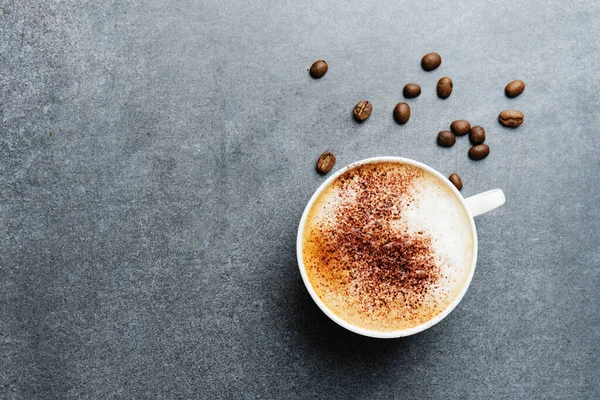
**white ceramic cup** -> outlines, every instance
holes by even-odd
[[[373,157],[356,162],[345,167],[336,172],[320,185],[311,198],[306,206],[300,221],[297,236],[297,259],[302,278],[307,289],[314,301],[325,314],[339,325],[351,331],[361,335],[377,338],[394,338],[403,337],[415,334],[431,327],[446,317],[460,302],[467,290],[473,277],[477,259],[477,234],[473,217],[486,213],[504,204],[506,199],[501,189],[495,189],[478,194],[465,199],[449,180],[439,172],[424,164],[413,160],[399,157]],[[303,259],[303,250],[302,239],[307,217],[314,203],[321,193],[327,187],[338,177],[347,171],[360,165],[380,162],[394,162],[412,165],[423,169],[440,178],[451,190],[459,200],[469,216],[473,237],[473,259],[468,278],[460,292],[452,302],[442,312],[426,322],[412,328],[386,332],[361,328],[344,320],[332,312],[319,297],[310,283]]]

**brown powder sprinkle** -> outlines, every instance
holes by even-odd
[[[440,268],[436,262],[430,236],[424,232],[410,232],[402,215],[411,205],[415,189],[413,183],[423,172],[416,168],[407,168],[403,174],[383,168],[381,164],[373,165],[367,164],[345,172],[334,184],[339,194],[339,203],[334,209],[334,218],[317,224],[317,232],[312,236],[318,249],[319,269],[321,276],[328,277],[329,286],[350,297],[358,300],[360,311],[372,314],[387,314],[390,310],[390,304],[400,302],[406,310],[417,312],[430,288],[434,287],[439,278]]]

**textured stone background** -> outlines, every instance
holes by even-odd
[[[3,0],[0,23],[0,399],[111,398],[600,398],[600,254],[599,59],[600,3],[593,1],[359,1],[161,1]],[[479,262],[472,286],[461,304],[445,321],[420,335],[400,340],[382,341],[359,337],[334,325],[313,304],[301,282],[295,259],[295,229],[306,201],[324,178],[314,172],[315,159],[326,149],[338,155],[337,167],[375,155],[400,155],[420,160],[445,173],[460,172],[466,196],[498,186],[508,196],[506,206],[477,219],[480,238]],[[468,160],[466,137],[450,150],[435,146],[436,133],[458,117],[486,127],[492,154],[478,164]],[[413,117],[406,126],[397,126],[390,115],[405,82],[421,83],[424,94],[411,102]],[[503,129],[495,120],[500,110],[520,108],[527,118],[518,130]],[[353,105],[362,98],[372,100],[375,110],[366,124],[358,125],[349,118]],[[429,74],[420,69],[420,56],[434,49],[443,55],[443,66]],[[434,95],[436,80],[444,74],[454,78],[454,94],[444,102]],[[525,93],[514,100],[503,96],[504,84],[517,77],[528,83]],[[320,57],[330,62],[329,74],[315,82],[305,70]]]

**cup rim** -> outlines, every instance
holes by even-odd
[[[322,311],[333,321],[344,328],[360,335],[374,338],[389,339],[409,336],[423,331],[437,324],[453,311],[463,298],[473,278],[477,260],[478,246],[477,233],[473,217],[466,204],[463,196],[449,180],[439,172],[426,164],[408,158],[393,156],[380,156],[363,159],[345,166],[333,174],[318,187],[309,200],[304,210],[298,227],[296,244],[297,260],[301,275],[305,286],[313,300]],[[440,313],[433,318],[421,324],[411,328],[392,331],[380,331],[363,328],[348,322],[337,315],[320,299],[309,280],[302,254],[303,247],[302,238],[308,215],[316,200],[324,190],[338,177],[349,170],[362,165],[379,163],[382,162],[391,162],[409,164],[424,169],[437,177],[449,187],[458,199],[469,217],[473,238],[473,250],[472,261],[468,277],[460,291],[451,303]]]

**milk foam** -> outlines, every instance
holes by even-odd
[[[335,268],[336,259],[325,265],[319,248],[323,244],[318,239],[325,231],[335,229],[336,216],[345,201],[355,195],[351,186],[342,186],[341,180],[347,173],[338,178],[323,191],[310,210],[303,235],[303,257],[310,283],[324,303],[336,314],[350,323],[364,328],[385,331],[411,328],[430,320],[445,309],[458,295],[468,279],[472,265],[474,241],[470,218],[460,201],[449,187],[436,176],[420,168],[406,164],[392,163],[379,163],[372,173],[394,174],[401,178],[411,176],[410,184],[393,195],[396,200],[390,207],[400,210],[396,219],[384,221],[384,225],[390,232],[401,231],[415,237],[425,235],[430,238],[431,255],[439,269],[435,283],[428,286],[425,293],[418,294],[418,306],[407,304],[405,298],[385,303],[385,308],[371,305],[364,307],[364,290],[357,281],[345,285],[340,277],[351,279],[352,273]],[[408,288],[405,296],[413,296]],[[348,260],[337,260],[341,264]]]

